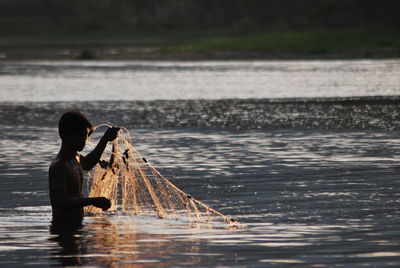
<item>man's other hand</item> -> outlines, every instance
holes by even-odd
[[[105,211],[106,210],[107,210],[111,207],[111,203],[110,200],[104,197],[95,197],[97,198],[93,198],[93,200],[92,205],[96,207],[100,208]]]

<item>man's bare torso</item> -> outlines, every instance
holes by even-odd
[[[77,159],[71,159],[69,160],[63,159],[57,155],[50,165],[49,173],[50,195],[53,213],[53,220],[55,221],[59,220],[64,221],[66,220],[71,221],[81,221],[83,218],[83,208],[64,208],[69,204],[61,204],[56,202],[57,196],[58,193],[56,189],[64,184],[63,186],[66,187],[66,192],[69,196],[77,198],[83,198],[82,191],[83,173],[82,168]],[[60,171],[64,173],[65,177],[65,181],[62,180],[54,175]]]

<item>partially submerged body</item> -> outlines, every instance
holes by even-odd
[[[83,175],[83,169],[80,163],[80,155],[69,159],[68,158],[64,158],[58,154],[51,164],[49,171],[49,176],[50,198],[52,206],[53,216],[53,222],[73,222],[80,223],[83,219],[83,206],[92,205],[106,209],[110,208],[110,202],[105,198],[84,198],[82,193]]]
[[[107,198],[103,197],[84,198],[82,193],[83,175],[83,170],[90,170],[97,164],[108,142],[114,140],[117,136],[119,128],[115,127],[109,127],[93,151],[86,156],[83,156],[77,153],[84,148],[86,141],[93,128],[84,116],[77,112],[69,112],[68,119],[64,120],[66,125],[74,129],[66,131],[62,129],[66,126],[61,126],[63,121],[63,117],[61,118],[59,127],[62,144],[60,150],[52,162],[49,169],[49,187],[50,197],[53,215],[53,223],[81,224],[84,216],[83,207],[91,205],[98,207],[104,210],[110,209],[111,203]],[[78,119],[78,123],[74,122]]]

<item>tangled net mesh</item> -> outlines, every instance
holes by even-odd
[[[109,210],[115,212],[119,210],[136,215],[151,216],[202,223],[223,223],[233,227],[239,227],[241,224],[227,216],[211,208],[180,189],[172,183],[133,148],[128,130],[122,128],[119,132],[118,137],[113,141],[109,159],[99,161],[93,171],[89,173],[88,184],[89,197],[96,197],[103,196],[109,198],[112,204]],[[89,213],[103,213],[102,209],[92,206],[88,206],[84,210]]]

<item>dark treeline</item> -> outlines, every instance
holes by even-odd
[[[193,30],[220,30],[235,34],[282,30],[333,29],[355,28],[396,29],[400,27],[400,1],[396,0],[83,0],[0,0],[0,32],[5,33],[15,33],[40,29],[58,29],[62,31],[81,31],[127,29],[154,30],[174,30],[178,31]]]

